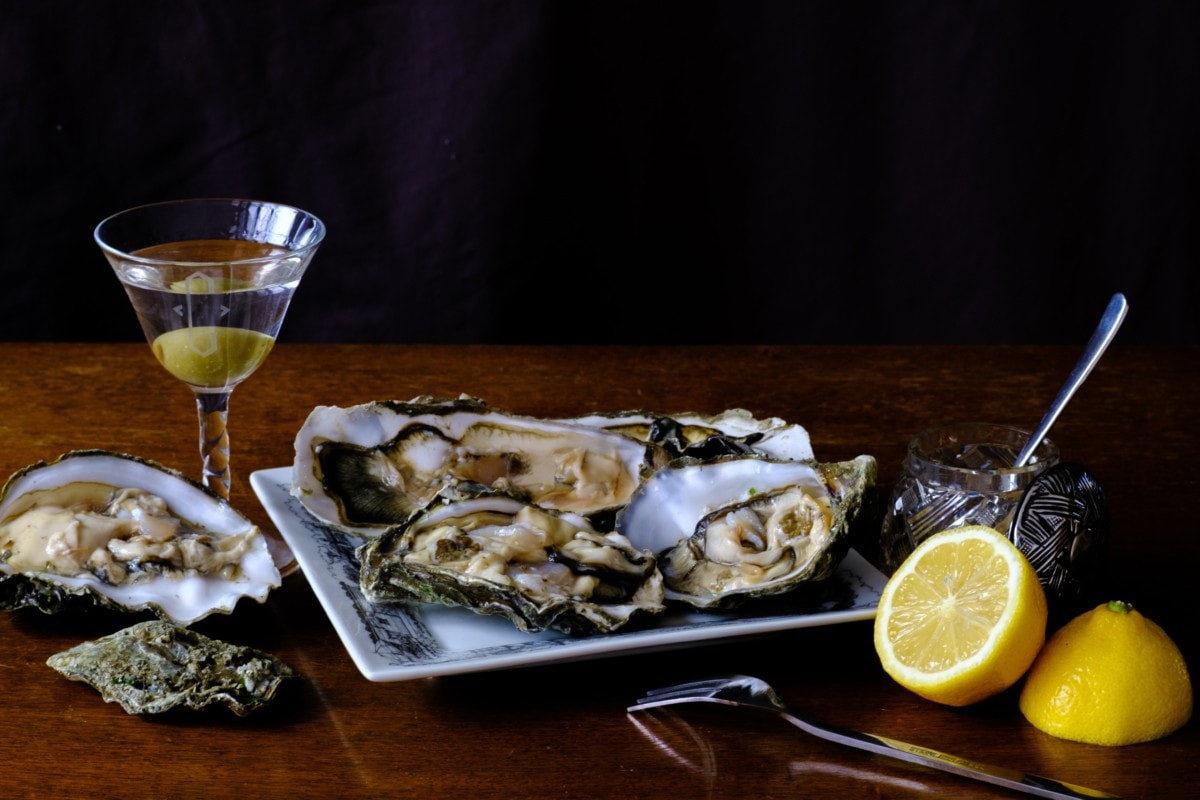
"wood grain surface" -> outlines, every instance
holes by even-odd
[[[770,715],[715,706],[693,706],[631,717],[624,708],[646,689],[717,673],[750,673],[771,682],[790,705],[828,721],[1126,796],[1165,798],[1191,796],[1200,773],[1200,737],[1195,720],[1167,739],[1118,749],[1078,744],[1045,736],[1022,719],[1014,690],[963,710],[938,706],[910,694],[882,673],[866,621],[657,653],[392,683],[369,682],[356,670],[302,572],[289,576],[267,602],[195,624],[202,633],[268,651],[295,668],[304,679],[267,711],[244,719],[222,711],[134,717],[45,666],[47,656],[144,618],[105,612],[45,615],[29,610],[0,614],[0,673],[7,677],[1,724],[8,740],[8,767],[0,772],[0,793],[7,797],[184,798],[420,797],[529,798],[1015,797],[1014,793],[813,739]],[[911,435],[931,425],[958,420],[995,421],[1033,429],[1078,355],[1078,347],[893,346],[633,347],[295,345],[279,345],[261,369],[234,392],[229,420],[234,504],[272,534],[271,522],[249,486],[250,472],[291,464],[293,437],[314,406],[466,393],[517,413],[552,416],[630,409],[714,412],[735,407],[804,424],[822,461],[872,453],[880,462],[880,494],[886,498]],[[1112,347],[1051,431],[1064,459],[1086,465],[1106,490],[1112,523],[1108,570],[1097,594],[1128,599],[1178,641],[1194,673],[1200,668],[1194,583],[1200,560],[1197,395],[1200,351],[1192,347],[1124,347]],[[196,410],[188,389],[159,368],[146,345],[0,344],[0,468],[5,474],[74,449],[99,448],[134,453],[199,476]]]

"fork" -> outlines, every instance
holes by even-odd
[[[769,684],[758,678],[742,675],[729,675],[672,686],[650,691],[626,709],[630,712],[681,703],[706,702],[771,711],[812,735],[855,748],[910,762],[1037,796],[1049,798],[1116,798],[1112,794],[1011,769],[977,762],[925,747],[914,745],[879,735],[856,731],[815,721],[789,709]]]

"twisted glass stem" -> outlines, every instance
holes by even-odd
[[[195,392],[199,421],[199,443],[203,466],[202,482],[224,499],[228,499],[230,494],[231,473],[229,459],[229,439],[227,429],[228,404],[230,397],[230,391],[221,392]]]

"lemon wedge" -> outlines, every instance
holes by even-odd
[[[964,706],[995,695],[1015,684],[1030,667],[1046,639],[1047,599],[1036,573],[1022,552],[1000,532],[985,526],[967,526],[937,533],[922,541],[890,577],[882,593],[874,624],[874,644],[884,670],[898,683],[921,696],[946,705]]]

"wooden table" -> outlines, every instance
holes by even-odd
[[[390,683],[369,682],[356,669],[302,573],[296,573],[263,606],[252,604],[195,625],[203,633],[272,652],[304,676],[292,692],[260,715],[240,719],[224,711],[149,718],[128,715],[83,684],[68,682],[44,664],[49,655],[137,620],[118,615],[15,612],[0,615],[0,668],[7,679],[2,716],[8,746],[0,787],[5,797],[408,797],[437,798],[1014,797],[1014,793],[834,745],[805,735],[771,715],[712,706],[688,706],[634,721],[623,710],[643,690],[712,673],[741,672],[764,677],[791,704],[821,719],[1131,797],[1191,797],[1200,778],[1200,736],[1195,721],[1167,739],[1118,749],[1051,739],[1023,721],[1013,691],[966,709],[943,708],[912,695],[883,674],[873,650],[869,620],[679,650]],[[235,504],[265,529],[274,529],[247,481],[251,471],[291,464],[293,436],[314,405],[470,393],[508,410],[545,416],[630,408],[713,412],[734,406],[806,425],[819,458],[833,461],[869,452],[879,460],[881,493],[895,480],[908,438],[927,426],[961,418],[1034,426],[1080,352],[1075,347],[418,347],[284,344],[234,393],[231,415]],[[1177,640],[1196,675],[1200,665],[1194,582],[1200,551],[1198,530],[1200,349],[1121,347],[1110,350],[1052,430],[1065,459],[1087,465],[1106,490],[1111,512],[1110,592],[1133,602]],[[101,448],[135,453],[198,475],[195,410],[188,390],[159,368],[145,345],[0,344],[0,469],[6,473],[74,449]]]

